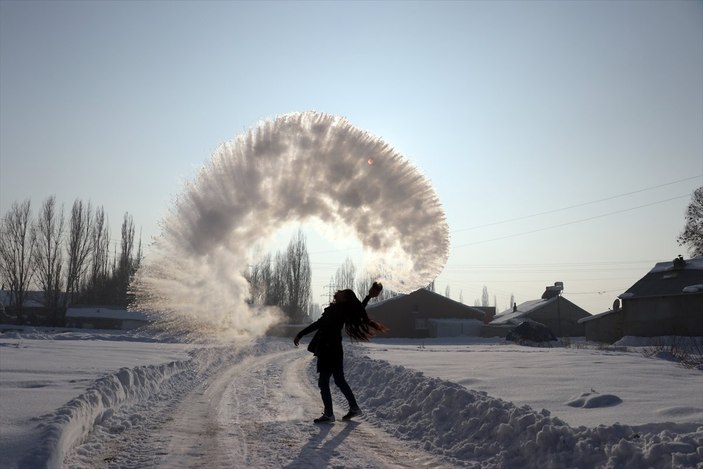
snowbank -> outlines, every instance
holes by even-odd
[[[573,428],[543,409],[538,411],[527,406],[520,407],[478,391],[473,391],[455,383],[427,377],[422,373],[363,356],[352,351],[353,356],[346,364],[350,384],[364,399],[362,403],[372,421],[400,438],[416,441],[423,449],[439,453],[457,462],[480,461],[482,467],[614,467],[629,468],[654,467],[695,467],[703,462],[703,425],[651,425],[637,428],[618,424],[593,428],[581,427]]]
[[[169,387],[169,383],[183,373],[187,373],[194,367],[190,361],[180,361],[157,366],[144,366],[133,369],[123,368],[116,373],[97,380],[88,390],[63,406],[43,421],[39,426],[41,433],[41,446],[19,465],[27,467],[59,467],[68,451],[90,433],[95,425],[99,424],[127,402],[133,402],[140,399],[147,399]]]
[[[460,466],[473,467],[507,467],[670,468],[703,466],[703,426],[700,422],[650,423],[640,425],[604,424],[593,427],[569,425],[549,411],[507,401],[457,382],[427,376],[422,372],[366,356],[370,349],[365,346],[345,346],[347,355],[346,374],[365,412],[364,420],[422,450],[439,455]],[[227,364],[242,363],[246,366],[248,357],[272,353],[295,353],[289,340],[269,338],[238,346],[204,346],[173,354],[179,347],[168,346],[168,352],[145,352],[152,349],[125,343],[126,348],[136,348],[139,354],[153,353],[158,362],[146,362],[146,357],[93,378],[50,413],[33,419],[37,426],[32,438],[35,443],[14,461],[6,461],[5,467],[60,467],[66,456],[75,453],[101,455],[110,443],[107,434],[129,433],[130,428],[147,430],[143,424],[159,412],[167,412],[200,383],[215,377]],[[22,336],[14,336],[4,349],[3,370],[34,372],[41,352],[60,349],[43,347],[36,343],[21,345]],[[105,366],[106,359],[115,360],[111,344],[100,340],[75,344],[69,354],[83,370],[90,364]],[[593,410],[599,407],[614,409],[622,407],[618,396],[592,391],[573,394],[559,402],[560,406]],[[462,347],[452,352],[423,348],[421,354],[438,357],[446,367],[448,352],[454,362],[466,358],[466,349]],[[242,393],[238,405],[261,410],[266,393]],[[280,452],[280,461],[290,460],[290,448],[273,444],[281,439],[273,434],[259,437],[271,443],[267,450]],[[307,371],[311,386],[316,383],[315,361],[311,358]],[[697,413],[695,397],[689,408],[678,407],[676,412]],[[37,332],[31,340],[57,338],[56,334]],[[17,393],[4,394],[4,398],[27,399],[21,388]],[[79,360],[79,350],[96,354],[91,360]],[[261,374],[264,385],[268,386],[268,370],[252,370]],[[97,335],[76,333],[75,339],[96,339]],[[134,336],[111,335],[116,340],[125,340]],[[59,387],[45,386],[46,392],[55,393]],[[284,379],[278,384],[282,388],[292,384]],[[74,386],[63,383],[66,392],[71,392]],[[308,430],[307,420],[296,424]],[[526,392],[539,392],[528,385]],[[511,353],[500,347],[499,354]],[[17,381],[25,387],[30,381]],[[105,357],[98,359],[99,349]],[[646,363],[657,363],[640,357]]]
[[[211,375],[224,365],[240,360],[247,354],[260,353],[265,349],[261,345],[254,344],[238,347],[208,347],[191,350],[189,359],[173,361],[164,364],[140,366],[131,368],[125,367],[98,379],[91,384],[87,390],[53,412],[37,419],[39,423],[36,428],[38,444],[27,457],[17,463],[19,467],[60,467],[68,453],[87,438],[98,426],[109,419],[110,431],[123,431],[141,417],[139,413],[128,410],[140,402],[152,406],[156,403],[177,400],[195,384]],[[116,419],[117,414],[125,408],[129,409]],[[39,335],[27,334],[35,339]]]

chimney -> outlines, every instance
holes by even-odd
[[[542,296],[542,299],[550,299],[560,295],[563,290],[563,282],[558,281],[554,283],[554,286],[547,286]]]
[[[684,269],[686,263],[682,255],[678,255],[678,257],[673,260],[673,265],[674,269],[679,270]]]

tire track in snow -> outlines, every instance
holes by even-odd
[[[384,432],[367,420],[347,422],[339,421],[332,425],[314,425],[311,420],[319,415],[321,406],[316,380],[309,355],[293,350],[249,357],[225,369],[186,397],[173,414],[173,418],[157,439],[170,441],[166,452],[158,467],[167,468],[283,467],[290,469],[314,467],[377,468],[453,467],[434,455],[416,449]],[[342,403],[336,402],[339,415]],[[341,394],[334,396],[339,400]]]

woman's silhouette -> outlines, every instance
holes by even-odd
[[[335,382],[346,398],[349,404],[349,411],[342,419],[347,420],[362,413],[351,389],[344,376],[343,363],[342,330],[343,326],[352,340],[367,341],[376,333],[386,331],[385,326],[369,318],[365,310],[366,305],[370,299],[379,295],[382,290],[382,284],[374,282],[363,302],[360,302],[353,291],[349,289],[337,291],[334,296],[334,300],[324,311],[320,319],[314,322],[297,334],[294,339],[294,345],[298,346],[300,339],[310,332],[317,331],[307,348],[317,356],[317,370],[319,374],[318,382],[324,407],[323,415],[313,421],[317,423],[334,422],[335,419],[329,382],[330,377],[334,377]]]

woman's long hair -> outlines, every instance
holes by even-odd
[[[350,338],[357,341],[367,341],[372,337],[379,333],[383,333],[388,330],[383,324],[370,318],[361,302],[357,298],[353,290],[348,289],[339,291],[344,297],[344,301],[337,304],[345,309],[345,329]]]

